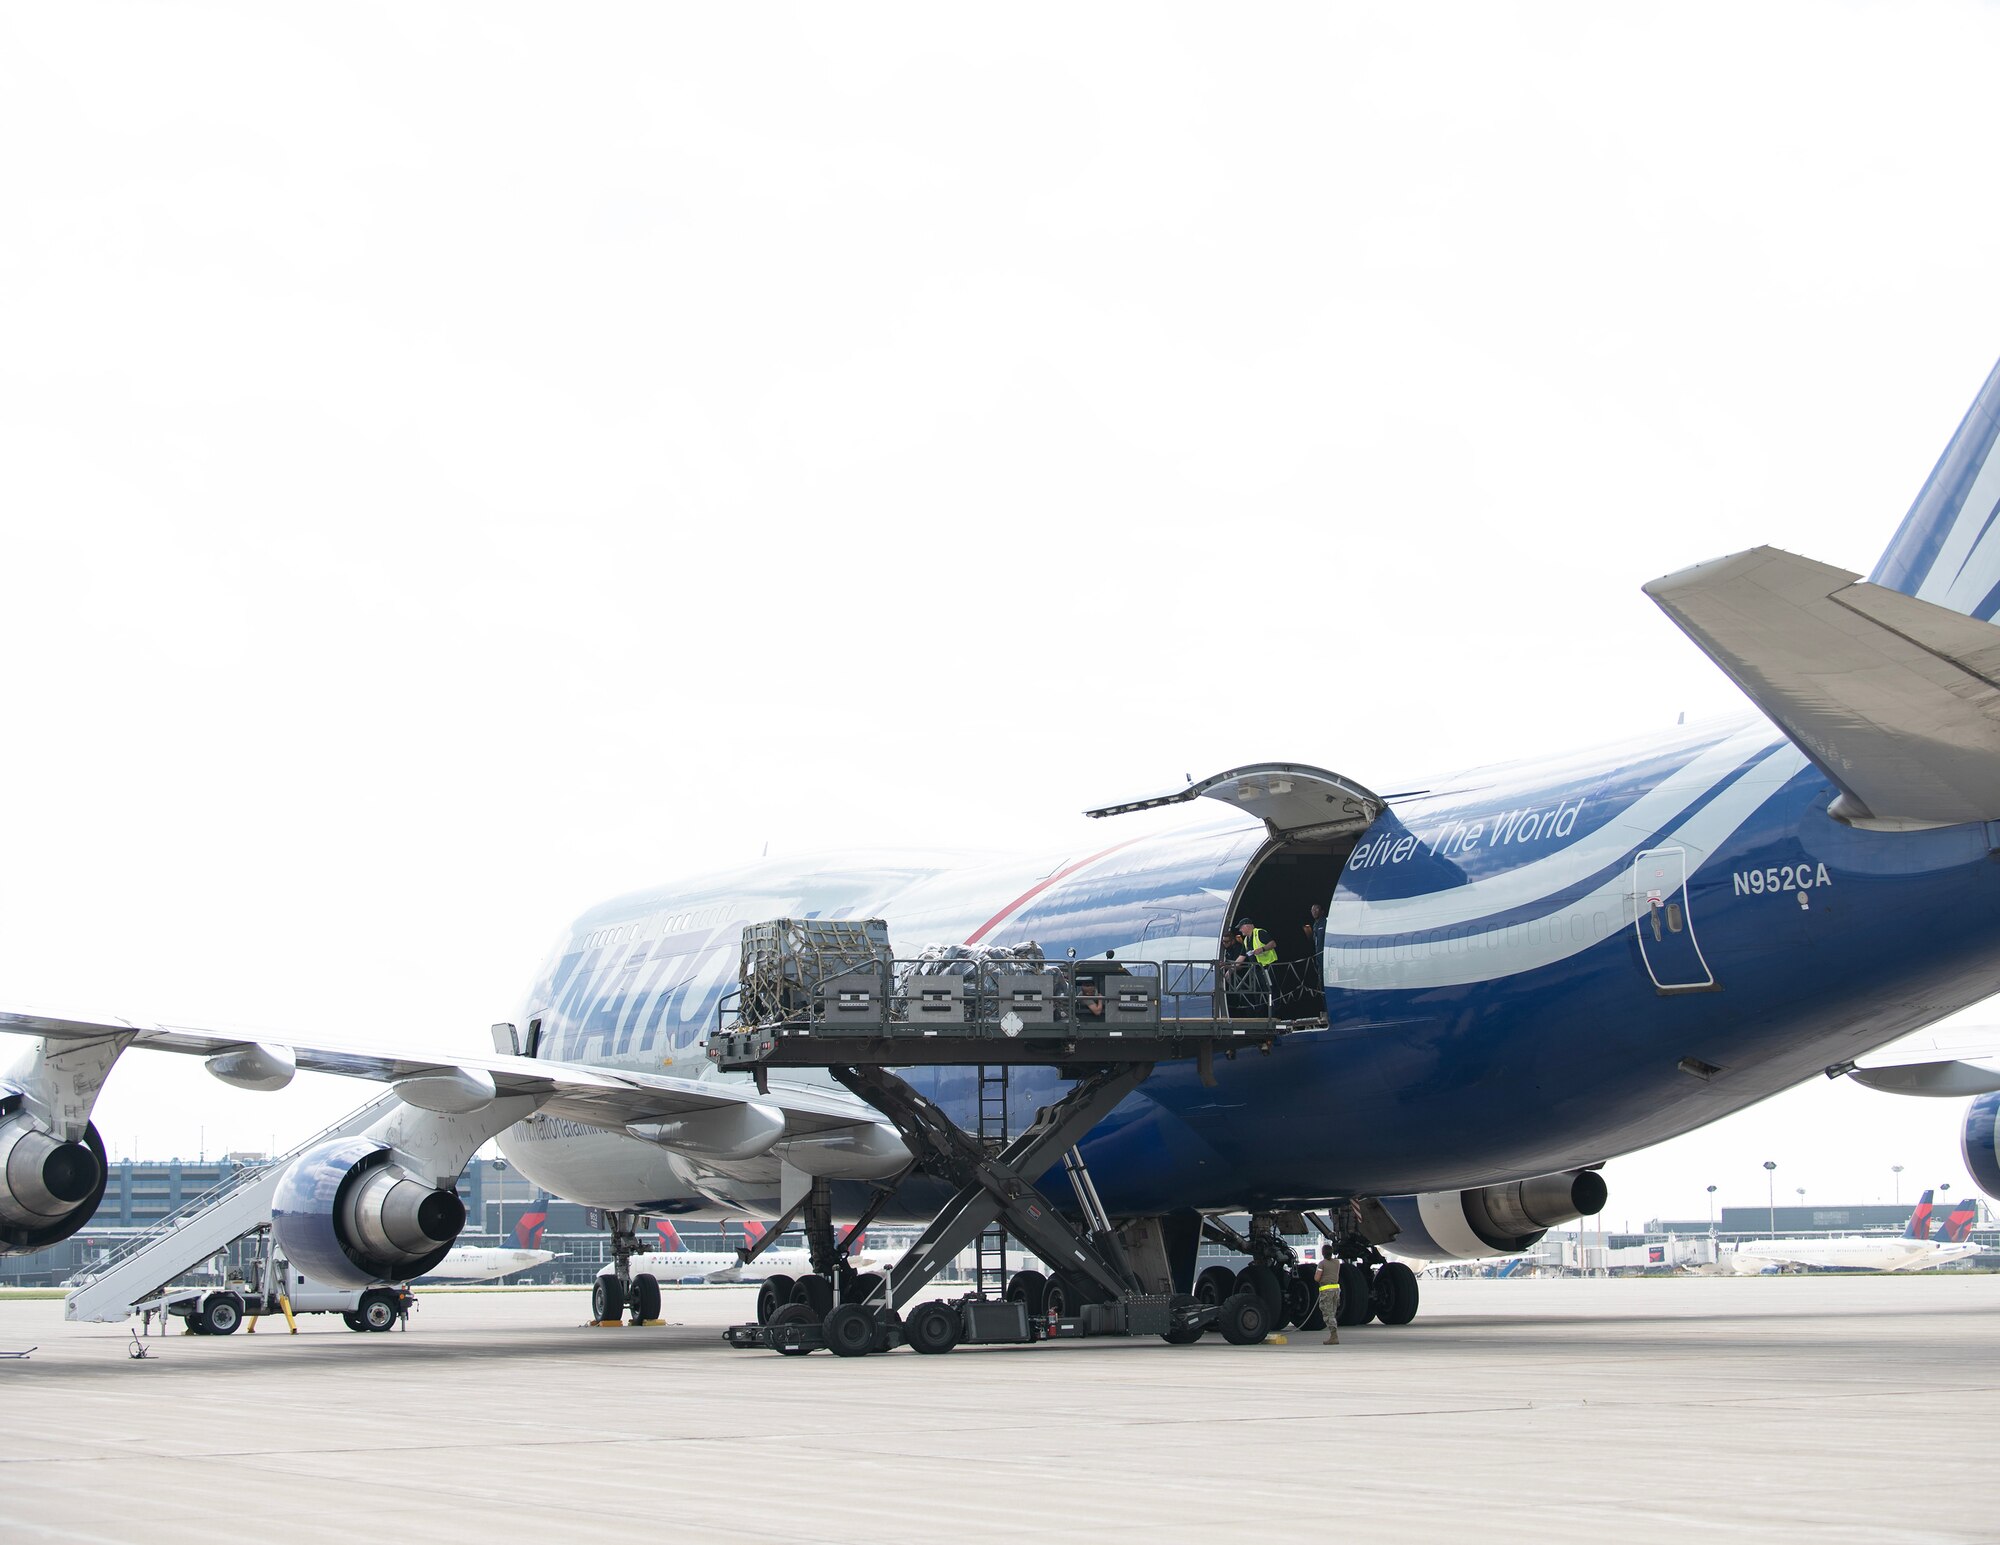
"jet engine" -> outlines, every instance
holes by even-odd
[[[1458,1260],[1514,1254],[1531,1249],[1552,1226],[1599,1212],[1607,1199],[1607,1187],[1598,1171],[1579,1170],[1475,1189],[1384,1198],[1382,1202],[1400,1228],[1391,1246],[1396,1254],[1425,1259]]]
[[[33,1251],[64,1240],[83,1226],[95,1212],[105,1189],[108,1174],[104,1147],[94,1125],[87,1125],[82,1140],[64,1141],[28,1111],[19,1091],[0,1086],[0,1253]]]
[[[442,1261],[465,1223],[466,1211],[455,1190],[434,1188],[396,1164],[391,1150],[363,1137],[331,1140],[297,1158],[280,1182],[273,1200],[273,1235],[279,1251],[308,1279],[336,1287],[359,1287],[378,1280],[403,1280],[425,1274]]]
[[[1962,1132],[1962,1153],[1973,1182],[1989,1197],[2000,1201],[2000,1091],[1978,1096],[1967,1109]]]

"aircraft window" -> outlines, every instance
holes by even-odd
[[[1666,909],[1668,929],[1675,933],[1681,933],[1684,928],[1682,909],[1678,903],[1669,903]]]

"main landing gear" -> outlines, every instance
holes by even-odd
[[[1318,1298],[1317,1267],[1301,1261],[1282,1235],[1303,1233],[1308,1219],[1340,1260],[1341,1293],[1337,1319],[1339,1326],[1360,1326],[1374,1319],[1385,1325],[1405,1325],[1415,1318],[1419,1305],[1419,1284],[1413,1269],[1401,1262],[1388,1260],[1360,1231],[1351,1209],[1337,1227],[1317,1215],[1287,1213],[1253,1214],[1247,1236],[1217,1219],[1204,1220],[1203,1236],[1252,1259],[1241,1271],[1219,1264],[1204,1267],[1195,1280],[1194,1296],[1206,1305],[1220,1305],[1235,1293],[1253,1293],[1265,1304],[1275,1331],[1292,1325],[1306,1332],[1326,1329]]]

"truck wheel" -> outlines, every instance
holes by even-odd
[[[398,1307],[393,1295],[377,1288],[364,1294],[356,1313],[369,1332],[387,1332],[394,1328],[398,1315]]]
[[[780,1307],[769,1323],[773,1327],[813,1324],[817,1319],[810,1307],[804,1303],[794,1302]],[[801,1356],[809,1354],[814,1348],[808,1346],[779,1345],[776,1349],[783,1356]]]
[[[959,1312],[947,1303],[932,1301],[922,1305],[911,1314],[904,1326],[905,1338],[918,1354],[939,1355],[952,1351],[961,1339],[962,1325]]]
[[[209,1296],[200,1313],[205,1334],[226,1335],[234,1333],[242,1323],[244,1311],[243,1301],[232,1293],[221,1293]]]
[[[1220,1324],[1225,1340],[1234,1345],[1251,1345],[1263,1342],[1271,1330],[1271,1317],[1264,1299],[1256,1293],[1240,1292],[1225,1301],[1221,1309]]]
[[[342,1311],[341,1318],[349,1330],[356,1332],[365,1332],[368,1327],[359,1314],[352,1311]]]
[[[1199,1323],[1185,1325],[1178,1325],[1162,1334],[1162,1339],[1172,1345],[1189,1345],[1198,1342],[1204,1334],[1206,1327]],[[1174,1295],[1169,1305],[1176,1316],[1199,1309],[1200,1303],[1191,1296]]]
[[[662,1302],[660,1286],[657,1279],[650,1274],[639,1274],[631,1279],[631,1310],[633,1319],[642,1324],[660,1319]]]
[[[856,1357],[866,1355],[874,1349],[876,1338],[875,1316],[871,1310],[859,1303],[844,1303],[831,1310],[824,1323],[824,1332],[828,1347],[837,1357]]]
[[[757,1305],[757,1320],[759,1324],[770,1325],[780,1307],[790,1303],[796,1286],[795,1279],[785,1274],[773,1274],[759,1286]]]
[[[599,1322],[620,1320],[625,1307],[625,1295],[623,1286],[615,1276],[607,1273],[596,1278],[592,1290],[592,1303],[593,1319]]]

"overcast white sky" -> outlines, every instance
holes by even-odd
[[[1650,577],[1765,541],[1867,571],[2000,348],[1990,108],[2000,17],[1979,5],[1853,5],[724,7],[8,5],[0,9],[0,554],[7,641],[0,766],[0,1001],[481,1050],[569,916],[613,892],[751,858],[852,845],[1085,845],[1085,806],[1263,756],[1314,761],[1382,788],[1436,769],[1572,747],[1737,707],[1734,691],[1638,591]],[[1613,1220],[1763,1201],[1766,1156],[1812,1200],[1856,1201],[1960,1177],[1956,1108],[1820,1084],[1610,1170]],[[362,1098],[338,1080],[259,1098],[136,1056],[115,1075],[98,1117],[119,1155],[283,1146]],[[967,735],[947,758],[904,746],[941,703],[977,722],[1030,703],[1053,721],[1112,700],[1152,728],[1106,737]]]

